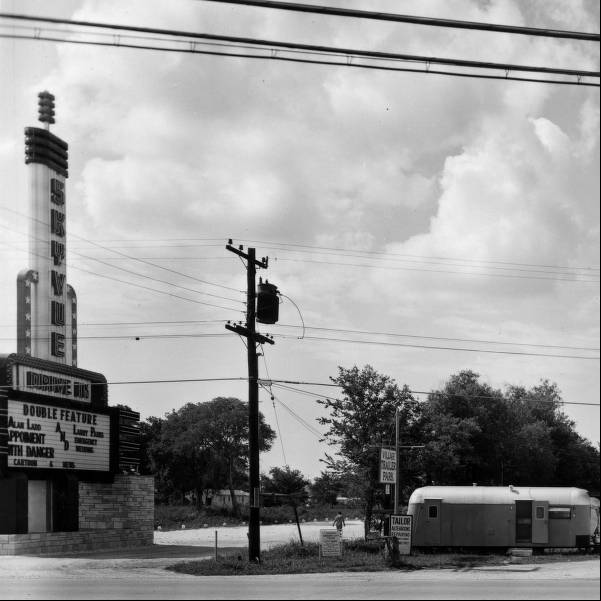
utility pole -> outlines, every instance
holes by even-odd
[[[399,408],[397,407],[395,411],[395,461],[396,459],[395,468],[396,470],[394,488],[394,495],[393,514],[398,516],[399,508],[399,483],[400,471],[399,466],[400,462],[399,453]]]
[[[255,281],[256,275],[256,268],[267,268],[268,260],[265,256],[260,261],[256,261],[256,248],[248,248],[248,253],[244,253],[242,244],[237,249],[232,246],[232,240],[229,240],[225,248],[246,260],[247,276],[247,312],[246,325],[226,323],[225,328],[247,338],[248,381],[249,467],[249,561],[259,563],[260,559],[260,475],[259,452],[258,365],[257,343],[275,344],[273,340],[256,332],[255,325],[256,311],[255,307],[256,289]]]
[[[396,476],[395,483],[394,508],[394,515],[399,515],[400,476],[400,464],[399,449],[405,449],[412,450],[425,448],[425,445],[400,445],[399,434],[399,425],[400,409],[398,406],[395,413],[395,438],[396,460]]]

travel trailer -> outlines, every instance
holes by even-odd
[[[413,516],[412,543],[414,547],[434,548],[439,547],[474,547],[588,548],[599,541],[599,499],[591,497],[585,489],[562,487],[534,487],[518,486],[496,487],[475,486],[427,486],[415,490],[409,500],[407,513]]]

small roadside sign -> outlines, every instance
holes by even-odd
[[[320,557],[328,557],[341,556],[342,552],[342,543],[340,534],[337,529],[320,529],[319,544],[319,549]]]
[[[396,451],[391,449],[382,448],[380,455],[380,483],[385,484],[396,484],[396,461],[397,463],[396,455]]]
[[[390,536],[398,538],[399,550],[400,555],[411,555],[412,529],[412,515],[390,515]]]

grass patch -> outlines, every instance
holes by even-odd
[[[515,563],[539,564],[560,561],[576,561],[590,558],[591,554],[560,554],[544,555],[521,558],[516,562],[503,553],[486,552],[478,553],[415,553],[410,556],[403,556],[395,566],[391,566],[389,560],[384,556],[381,544],[376,541],[366,541],[362,539],[344,541],[344,549],[341,557],[320,558],[318,543],[306,543],[302,546],[296,541],[274,547],[267,551],[262,552],[262,564],[249,563],[247,559],[247,549],[241,549],[237,552],[225,554],[216,560],[212,558],[207,560],[182,562],[166,568],[179,573],[202,576],[223,575],[257,575],[336,572],[404,570],[437,569],[467,570],[478,567],[511,565]]]
[[[214,559],[179,563],[167,568],[173,571],[195,575],[247,575],[311,573],[339,571],[379,571],[385,568],[385,563],[381,553],[375,553],[370,550],[350,550],[345,548],[341,557],[319,558],[319,547],[317,543],[306,543],[302,547],[299,542],[291,542],[262,552],[262,563],[258,564],[248,562],[246,548],[238,553],[225,555],[217,560]]]

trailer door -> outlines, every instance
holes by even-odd
[[[431,546],[439,546],[441,543],[441,507],[442,503],[441,499],[424,499],[425,512],[425,516],[423,532],[424,532],[424,544]]]
[[[532,527],[532,544],[547,544],[548,542],[549,519],[548,512],[549,505],[548,501],[534,501],[533,504]]]
[[[515,500],[516,532],[516,543],[532,543],[532,524],[533,504],[531,500],[525,501]]]

